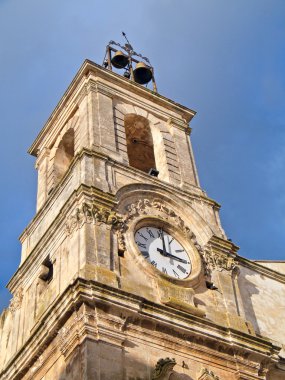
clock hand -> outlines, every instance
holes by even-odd
[[[162,249],[158,248],[157,247],[157,251],[163,255],[164,256],[172,258],[180,262],[187,264],[187,261],[176,256],[169,253],[163,251]]]
[[[171,254],[167,254],[166,256],[174,259],[175,260],[176,260],[183,263],[187,264],[187,261],[176,256]]]
[[[166,245],[165,244],[163,231],[161,228],[160,232],[161,230],[161,235],[160,236],[162,241],[163,247],[163,254],[165,255],[167,253],[166,250]]]
[[[170,241],[169,236],[168,234],[167,238],[168,242],[169,253],[172,254],[172,251],[171,244],[174,239],[172,236]],[[173,265],[174,265],[173,258],[170,258],[170,264]]]
[[[158,249],[156,250],[164,256],[168,256],[169,254],[167,252],[160,248],[156,248]]]

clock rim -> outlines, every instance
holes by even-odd
[[[166,229],[168,228],[161,227],[161,226],[159,223],[154,225],[153,221],[152,223],[141,226],[138,227],[134,232],[134,236],[141,228],[148,227],[160,228],[165,232],[175,239],[182,247],[185,251],[190,262],[190,272],[186,277],[179,279],[178,279],[174,276],[172,276],[165,274],[161,271],[155,267],[154,268],[158,271],[164,276],[166,277],[170,277],[171,279],[182,280],[186,280],[191,276],[192,270],[192,261],[188,252],[188,251],[181,242],[180,239],[175,236],[175,233],[170,232]],[[148,262],[144,256],[142,254],[139,248],[138,247],[139,252],[148,263],[148,264],[152,265],[152,264]]]
[[[180,229],[169,222],[157,216],[142,215],[134,220],[131,223],[125,235],[126,246],[128,251],[131,253],[133,259],[139,266],[143,267],[143,270],[150,276],[154,278],[160,278],[180,286],[193,288],[200,284],[202,272],[202,261],[199,253],[194,245],[186,235]],[[185,279],[179,279],[166,275],[149,263],[142,255],[135,241],[135,234],[139,229],[150,225],[161,228],[176,238],[186,251],[191,263],[191,273]]]

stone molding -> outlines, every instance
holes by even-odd
[[[85,336],[96,340],[100,339],[120,342],[124,339],[123,332],[127,329],[131,334],[136,331],[143,335],[146,341],[155,341],[157,345],[162,345],[161,332],[165,333],[169,332],[172,340],[167,349],[171,350],[172,344],[188,344],[191,352],[196,350],[202,355],[203,347],[207,347],[205,354],[209,356],[209,348],[213,354],[225,359],[235,367],[237,362],[242,364],[243,368],[247,368],[255,370],[255,366],[266,358],[273,366],[278,360],[278,354],[281,349],[268,340],[232,331],[216,325],[206,319],[201,323],[201,319],[189,314],[182,313],[178,311],[172,312],[169,308],[162,305],[158,305],[130,293],[101,284],[95,281],[88,281],[78,278],[44,313],[38,323],[33,328],[28,342],[22,346],[0,374],[0,378],[20,380],[33,363],[44,351],[51,339],[59,337],[59,349],[61,346],[65,355],[69,355],[70,351],[81,343]],[[100,304],[111,305],[117,309],[117,314],[131,312],[133,316],[124,324],[123,319],[118,322],[118,332],[114,332],[114,327],[106,326],[106,322],[98,324],[96,311],[93,307]],[[157,324],[157,331],[141,331],[140,317],[152,321]],[[67,319],[74,310],[78,310],[76,314],[81,323],[69,321],[72,328],[68,328]],[[64,346],[66,342],[70,342],[66,350]],[[19,362],[23,372],[19,373]],[[248,349],[252,354],[248,359]],[[61,330],[65,324],[68,329]],[[51,331],[48,336],[45,331]],[[209,331],[206,335],[205,330]]]
[[[189,135],[190,135],[191,129],[188,124],[186,120],[182,119],[172,118],[174,117],[169,117],[167,123],[171,125],[176,125],[174,126],[184,131]]]
[[[35,155],[38,148],[42,143],[47,134],[58,118],[61,113],[71,104],[76,101],[81,88],[91,81],[94,81],[94,73],[96,76],[96,82],[101,84],[103,82],[100,77],[104,78],[103,80],[107,78],[115,83],[119,84],[120,87],[130,89],[129,94],[133,95],[134,92],[138,94],[143,99],[147,97],[153,99],[155,104],[156,103],[168,109],[175,110],[177,113],[182,115],[188,122],[192,119],[196,112],[188,108],[177,103],[172,100],[150,90],[145,88],[140,85],[130,81],[122,76],[117,74],[114,72],[105,69],[101,66],[89,60],[85,60],[72,81],[70,85],[58,103],[48,120],[32,145],[29,149],[29,153]],[[124,93],[119,93],[117,90],[118,96],[123,97],[127,95]]]
[[[238,261],[236,256],[236,252],[238,248],[232,243],[226,240],[213,236],[209,241],[203,252],[203,259],[205,267],[205,272],[206,276],[211,276],[211,271],[216,270],[221,272],[223,271],[231,275],[238,275],[239,271],[238,265]]]
[[[142,199],[144,200],[139,200],[126,206],[127,214],[124,219],[124,223],[120,225],[119,232],[119,246],[121,250],[126,250],[126,245],[124,235],[128,228],[130,223],[136,218],[144,215],[149,216],[158,216],[176,226],[182,231],[185,236],[189,239],[200,254],[202,254],[203,250],[201,246],[197,241],[197,239],[195,235],[186,224],[183,219],[179,216],[177,214],[174,210],[170,208],[158,199],[148,200],[150,199]]]
[[[76,163],[82,159],[85,155],[101,159],[110,162],[110,164],[130,173],[136,172],[136,175],[139,175],[144,181],[148,180],[149,185],[153,183],[157,184],[157,180],[155,178],[148,175],[142,172],[138,173],[135,168],[130,167],[126,167],[119,162],[113,159],[109,158],[106,154],[97,152],[84,148],[82,148],[80,152],[77,153],[72,162],[70,167],[67,172],[55,188],[52,195],[48,198],[46,202],[20,236],[20,241],[22,242],[34,227],[35,223],[38,223],[39,219],[43,217],[43,215],[51,206],[51,204],[57,196],[67,176],[73,169]],[[199,191],[199,195],[195,190],[198,189],[193,185],[193,192],[185,191],[178,188],[168,183],[163,183],[159,182],[159,185],[163,187],[166,190],[172,192],[175,190],[181,198],[186,195],[191,201],[196,199],[196,200],[204,202],[208,204],[219,208],[219,206],[216,202],[205,196]],[[76,191],[79,192],[81,188],[85,188],[85,185],[81,185]]]
[[[21,308],[23,297],[23,288],[21,287],[19,288],[18,288],[16,292],[10,302],[9,308],[12,313],[15,313],[16,310]]]
[[[79,310],[75,312],[63,327],[58,331],[59,343],[59,347],[61,352],[66,359],[69,355],[76,347],[80,342],[82,336],[88,334],[89,339],[92,335],[94,339],[97,339],[96,319],[95,310],[90,308],[83,304]]]
[[[235,259],[227,255],[216,253],[211,252],[209,251],[205,251],[203,258],[205,263],[206,269],[206,275],[210,275],[211,271],[215,269],[219,271],[225,271],[229,272],[234,271],[232,270],[236,268],[237,263],[236,263]]]
[[[68,217],[65,225],[65,229],[68,236],[80,228],[86,223],[91,223],[99,225],[102,224],[106,224],[112,227],[120,227],[123,223],[123,218],[115,212],[109,209],[109,208],[97,206],[95,202],[91,203],[92,204],[83,202],[81,206],[77,207],[74,213]]]
[[[39,168],[43,161],[47,158],[49,158],[50,154],[50,149],[46,147],[44,147],[41,151],[39,155],[38,154],[35,166],[36,169],[40,169]]]
[[[199,380],[220,380],[220,378],[214,374],[214,372],[209,370],[206,368],[204,368],[201,373],[198,379]]]

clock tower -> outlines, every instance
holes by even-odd
[[[106,49],[106,60],[102,66],[86,59],[28,152],[36,157],[38,176],[37,213],[20,237],[22,245],[21,264],[7,286],[13,295],[8,309],[4,310],[0,318],[0,379],[49,380],[141,380],[164,379],[205,380],[258,379],[281,380],[285,377],[284,328],[279,322],[285,319],[285,273],[283,264],[253,262],[238,255],[238,247],[227,239],[219,218],[219,204],[207,196],[200,186],[190,141],[191,121],[195,115],[194,111],[167,98],[157,92],[153,69],[148,60],[135,52],[128,42],[124,47],[112,41]],[[150,81],[153,85],[152,90],[145,87]],[[118,73],[123,68],[124,76]]]

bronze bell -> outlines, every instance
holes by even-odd
[[[127,65],[129,60],[127,56],[121,51],[117,51],[114,55],[111,60],[112,65],[116,68],[121,69],[125,67]]]
[[[138,62],[134,71],[133,71],[135,83],[136,82],[140,84],[145,84],[149,82],[152,78],[152,69],[143,62]]]

